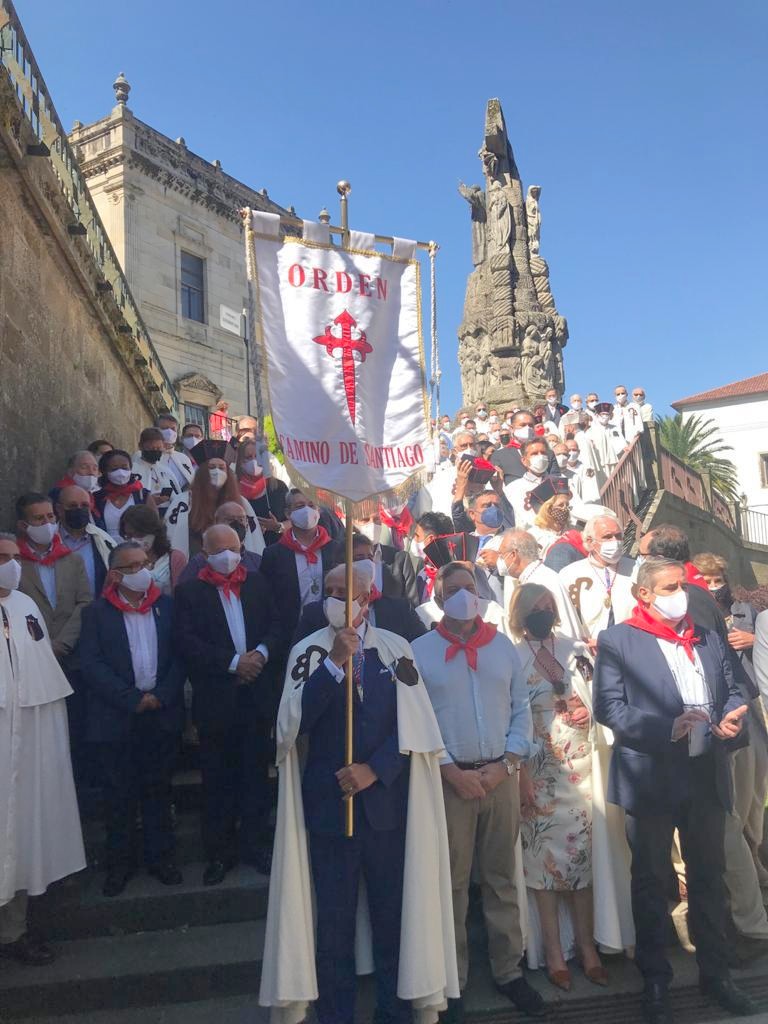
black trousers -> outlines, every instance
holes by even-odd
[[[317,907],[317,938],[316,961],[319,998],[315,1006],[319,1024],[353,1024],[357,983],[354,950],[358,890],[361,873],[365,880],[371,921],[377,997],[376,1024],[404,1024],[412,1018],[410,1004],[396,998],[397,987],[404,860],[404,829],[375,831],[369,827],[364,811],[360,808],[355,817],[355,835],[351,838],[310,834],[310,852]]]
[[[728,975],[726,934],[727,896],[723,875],[725,866],[724,847],[725,812],[718,802],[715,784],[715,764],[711,754],[689,759],[683,769],[689,773],[689,797],[676,813],[667,815],[626,816],[626,831],[632,854],[631,881],[632,906],[637,935],[636,963],[646,982],[668,984],[674,974],[664,951],[667,917],[666,885],[669,874],[671,844],[675,827],[679,830],[682,854],[685,861],[689,906],[688,910],[690,929],[695,938],[697,960],[701,976],[724,977]]]
[[[104,790],[107,864],[108,870],[130,870],[136,865],[136,811],[141,807],[144,862],[148,868],[155,867],[172,859],[175,847],[171,813],[171,779],[179,747],[179,734],[161,729],[154,712],[148,711],[134,716],[129,737],[126,741],[98,744],[98,754]]]
[[[262,717],[248,707],[238,707],[236,720],[228,730],[211,732],[205,730],[203,722],[198,727],[200,746],[199,750],[203,790],[202,839],[208,861],[246,859],[258,850],[271,847],[273,836],[270,828],[271,796],[268,773],[273,754],[271,735],[273,720]]]

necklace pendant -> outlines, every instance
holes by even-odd
[[[604,603],[605,608],[610,609],[611,607],[611,597],[609,593],[605,598]]]
[[[310,589],[312,594],[317,595],[320,590],[319,582],[315,579],[313,579],[311,585]]]

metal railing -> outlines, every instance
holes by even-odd
[[[745,542],[768,546],[768,514],[747,508],[736,506],[737,529]]]
[[[136,350],[135,357],[137,367],[144,370],[149,382],[149,389],[159,394],[161,404],[171,410],[176,404],[175,390],[161,363],[133,297],[67,138],[11,0],[0,0],[0,62],[15,93],[20,115],[29,124],[38,144],[27,150],[27,154],[48,160],[57,178],[61,192],[72,212],[72,220],[68,228],[70,235],[81,237],[86,244],[102,278],[102,290],[111,291],[122,315],[125,338],[132,335]]]

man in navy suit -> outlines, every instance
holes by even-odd
[[[337,631],[328,657],[305,681],[300,731],[308,737],[308,753],[303,778],[303,798],[317,905],[317,968],[319,999],[316,1006],[320,1024],[353,1024],[356,986],[354,944],[358,883],[361,873],[366,882],[372,928],[377,987],[377,1021],[381,1024],[410,1021],[410,1006],[396,997],[400,933],[408,785],[408,759],[399,753],[396,687],[389,669],[382,663],[375,647],[363,650],[370,585],[369,575],[355,568],[353,575],[356,615],[353,628],[344,628],[346,587],[345,566],[337,566],[325,577],[325,617]],[[344,675],[348,657],[353,656],[355,687],[354,720],[354,765],[344,767],[346,713]],[[355,832],[353,838],[345,838],[345,796],[356,796]]]
[[[673,973],[664,951],[667,909],[665,891],[673,832],[678,827],[687,871],[690,925],[695,937],[701,991],[731,1012],[743,1015],[758,1012],[752,1000],[732,984],[728,971],[726,933],[727,898],[723,876],[725,815],[732,805],[733,793],[728,761],[729,751],[747,742],[741,722],[748,709],[735,682],[730,661],[722,641],[715,633],[695,625],[689,616],[685,565],[668,559],[654,558],[641,565],[637,581],[638,605],[630,619],[599,633],[593,690],[595,719],[613,731],[615,741],[609,779],[608,800],[625,808],[627,837],[632,851],[632,903],[637,935],[636,963],[645,980],[644,1012],[649,1024],[670,1024],[672,1019],[667,992]]]
[[[353,562],[363,571],[369,574],[372,584],[369,596],[367,619],[372,626],[393,632],[411,642],[424,634],[426,630],[421,620],[406,598],[397,596],[398,587],[387,565],[374,560],[373,543],[362,533],[355,533],[353,537]],[[312,633],[328,625],[325,615],[323,601],[317,601],[306,605],[302,612],[293,640],[294,645]],[[345,553],[342,546],[334,545],[334,563],[339,564],[344,562]]]
[[[184,670],[174,650],[172,600],[162,594],[152,580],[144,547],[134,540],[116,546],[109,555],[109,571],[103,595],[83,611],[79,649],[81,669],[88,691],[88,738],[97,745],[103,778],[106,812],[108,874],[102,890],[107,897],[121,894],[134,868],[136,805],[141,805],[145,862],[150,873],[166,885],[181,884],[182,876],[174,862],[174,840],[171,815],[171,777],[183,726],[183,700]]]

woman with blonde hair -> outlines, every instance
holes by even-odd
[[[526,496],[531,508],[536,514],[533,524],[527,529],[537,541],[540,548],[540,558],[544,560],[550,548],[566,534],[572,525],[570,503],[572,495],[567,481],[564,477],[547,476]]]
[[[509,625],[528,683],[533,723],[534,751],[520,771],[521,827],[524,872],[529,894],[530,929],[528,947],[529,966],[537,966],[543,956],[550,983],[566,991],[572,986],[567,960],[574,954],[591,983],[606,986],[608,977],[598,955],[594,938],[592,872],[592,822],[591,662],[584,644],[556,634],[559,618],[552,593],[539,584],[525,584],[514,592],[509,609]],[[541,930],[537,936],[536,918]]]

